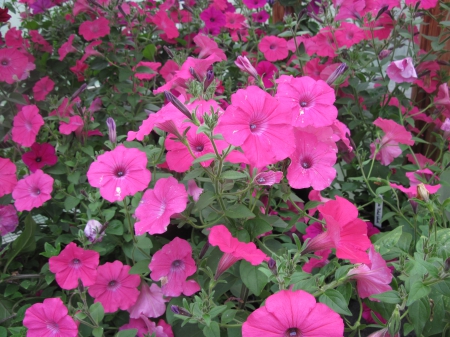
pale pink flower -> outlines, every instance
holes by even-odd
[[[210,233],[208,237],[209,243],[213,246],[218,246],[220,250],[224,253],[218,264],[215,276],[217,280],[223,272],[224,272],[239,260],[243,259],[255,266],[261,264],[264,260],[268,260],[268,257],[260,250],[256,246],[253,242],[248,243],[242,242],[232,236],[228,228],[223,225],[216,225],[210,229]]]
[[[86,250],[77,246],[75,243],[71,242],[62,250],[58,256],[49,257],[49,270],[56,274],[56,281],[61,288],[64,289],[69,290],[77,288],[79,278],[84,286],[90,286],[94,284],[97,276],[97,268],[99,264],[99,253],[92,250]]]
[[[165,232],[170,222],[170,217],[175,214],[184,211],[186,208],[188,196],[184,185],[179,183],[175,178],[170,177],[168,178],[161,178],[156,183],[154,189],[150,189],[145,192],[138,207],[136,209],[135,215],[139,221],[135,223],[135,229],[136,235],[142,235],[146,232],[150,234],[160,234]]]
[[[14,231],[19,223],[19,219],[17,215],[17,212],[13,205],[0,205],[0,236],[3,236]]]
[[[19,181],[12,192],[12,196],[15,201],[14,205],[18,211],[31,210],[40,207],[45,202],[51,199],[51,193],[53,189],[53,185],[54,179],[50,176],[46,174],[41,170],[35,170],[37,171],[24,178]]]
[[[287,290],[283,290],[270,296],[266,300],[265,305],[260,307],[251,314],[244,323],[242,327],[242,337],[292,337],[296,336],[309,337],[342,337],[344,334],[344,323],[341,317],[326,305],[321,303],[316,303],[314,296],[302,290],[293,291]]]
[[[201,58],[205,58],[213,54],[215,54],[222,60],[227,60],[226,56],[224,52],[213,39],[203,34],[197,34],[193,39],[194,42],[200,49],[198,57],[201,59]]]
[[[409,178],[410,182],[410,187],[408,188],[402,186],[394,183],[390,183],[390,187],[396,188],[403,192],[410,198],[416,198],[418,194],[417,186],[422,183],[416,176],[421,174],[426,177],[422,180],[427,181],[427,176],[429,177],[433,176],[433,172],[428,169],[423,169],[413,172],[407,172],[405,175]],[[441,184],[432,185],[430,184],[423,184],[423,185],[429,194],[436,194],[441,187]],[[437,178],[437,176],[434,177]]]
[[[196,202],[198,201],[201,194],[202,194],[203,190],[202,188],[198,187],[195,180],[189,180],[188,182],[188,186],[187,191],[188,195],[192,196],[193,200]]]
[[[271,186],[274,184],[279,184],[283,177],[283,173],[280,171],[274,171],[268,170],[270,171],[261,172],[256,175],[253,180],[256,185],[262,185]]]
[[[100,193],[103,198],[111,202],[123,200],[128,195],[133,195],[137,192],[144,190],[149,184],[151,177],[150,171],[146,168],[147,162],[147,158],[145,153],[135,148],[126,148],[121,144],[112,151],[106,152],[98,157],[96,161],[91,164],[86,176],[91,186],[100,188]]]
[[[130,266],[124,265],[119,261],[115,261],[112,263],[106,263],[97,267],[97,276],[95,284],[89,287],[88,291],[90,296],[94,298],[95,303],[99,302],[103,305],[105,313],[113,313],[119,309],[126,310],[135,304],[139,294],[138,287],[140,283],[140,275],[129,275]]]
[[[414,67],[412,58],[409,57],[402,60],[394,61],[387,67],[386,73],[390,79],[397,83],[410,82],[414,82],[418,77],[416,71]]]
[[[46,96],[53,90],[54,86],[54,82],[47,76],[41,79],[37,82],[35,84],[33,88],[34,98],[35,101],[41,101],[45,100]]]
[[[283,75],[277,80],[278,86],[276,96],[281,104],[288,106],[292,112],[293,118],[292,122],[294,126],[303,127],[310,125],[317,127],[328,126],[332,125],[337,117],[337,109],[334,105],[335,99],[334,89],[330,87],[327,83],[321,80],[317,81],[307,76],[296,78],[291,76]]]
[[[28,308],[25,312],[25,316],[23,320],[23,325],[28,328],[27,335],[29,337],[45,337],[49,336],[68,337],[76,337],[78,334],[78,328],[73,318],[68,315],[68,310],[60,298],[47,298],[41,303],[37,303]]]
[[[16,165],[8,158],[0,158],[0,197],[1,197],[12,192],[17,183],[16,170]]]
[[[365,264],[361,264],[349,271],[347,275],[352,279],[357,280],[357,290],[358,294],[361,298],[365,298],[391,290],[392,290],[390,284],[392,280],[392,271],[387,266],[386,262],[379,253],[375,251],[375,249],[372,245],[369,250],[369,258],[371,263],[369,265]],[[380,300],[370,298],[373,301],[378,301]]]
[[[197,269],[194,259],[192,257],[192,249],[189,243],[185,240],[184,240],[177,237],[169,243],[163,246],[161,250],[157,251],[153,256],[149,266],[151,272],[150,277],[155,281],[161,281],[162,291],[165,296],[176,297],[180,296],[182,293],[188,297],[201,289],[195,281],[186,281],[187,278],[195,273]]]
[[[294,149],[294,140],[291,123],[292,116],[289,110],[270,95],[261,89],[255,86],[250,86],[243,90],[241,89],[231,96],[232,103],[227,109],[225,113],[220,117],[216,132],[221,133],[226,141],[235,146],[240,146],[251,165],[260,168],[284,159],[290,155]]]
[[[153,282],[150,287],[146,282],[142,281],[141,286],[140,293],[136,302],[132,307],[128,309],[130,314],[130,318],[134,318],[136,319],[143,315],[147,317],[155,318],[161,316],[165,313],[166,309],[166,305],[165,304],[168,300],[164,298],[162,291],[158,285]]]
[[[36,137],[39,132],[40,128],[44,125],[44,121],[42,117],[39,113],[39,110],[36,105],[28,105],[23,107],[14,118],[13,120],[12,137],[13,141],[23,146],[30,147],[36,141]]]

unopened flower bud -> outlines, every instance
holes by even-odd
[[[275,5],[275,0],[267,0],[268,5],[271,7],[273,7],[274,3]]]
[[[117,6],[119,11],[120,11],[124,18],[128,17],[127,16],[127,15],[124,11],[122,7],[122,5],[119,5]]]
[[[395,336],[399,331],[401,326],[400,310],[398,305],[397,305],[391,317],[388,322],[388,331],[391,336]]]
[[[155,124],[156,127],[170,134],[175,135],[181,142],[183,138],[183,137],[179,132],[177,127],[175,123],[171,120],[167,120],[167,121],[160,122]]]
[[[167,100],[171,103],[181,112],[187,117],[192,120],[192,115],[184,104],[170,92],[168,91],[164,91],[165,96]]]
[[[174,54],[172,52],[167,46],[163,46],[164,51],[167,53],[170,58],[174,58]]]
[[[84,292],[84,288],[85,289],[81,279],[79,277],[78,279],[78,290],[80,293]]]
[[[341,63],[330,75],[327,80],[326,83],[331,86],[337,79],[340,76],[345,73],[345,72],[348,68],[347,64],[345,63]]]
[[[97,1],[93,0],[87,0],[87,1],[90,5],[98,7],[103,9],[103,8]]]
[[[210,245],[209,241],[207,241],[202,248],[199,254],[199,259],[202,259],[206,253],[208,249],[210,246]],[[194,183],[195,185],[195,182]]]
[[[89,241],[93,243],[100,242],[101,242],[105,234],[104,232],[108,224],[107,223],[103,226],[99,221],[95,220],[89,220],[86,225],[85,230],[84,228],[84,233]]]
[[[243,56],[238,56],[235,62],[236,66],[243,71],[254,77],[254,78],[258,80],[259,77],[257,72],[256,70],[251,64],[247,57]]]
[[[378,20],[381,16],[383,13],[387,11],[389,7],[388,5],[384,5],[378,12],[376,17],[375,20]]]
[[[189,70],[190,74],[199,82],[202,82],[202,80],[199,75],[192,66],[191,68],[190,66]]]
[[[381,60],[387,57],[391,54],[391,51],[387,49],[385,49],[381,51],[380,52],[378,56],[379,59]]]
[[[417,214],[418,203],[417,202],[413,200],[409,200],[411,206],[413,210],[414,214]]]
[[[271,272],[275,275],[277,275],[277,270],[276,261],[274,259],[270,258],[268,262],[268,267]]]
[[[428,191],[423,183],[421,183],[417,185],[417,198],[420,200],[424,200],[422,201],[428,202],[429,200],[429,191]]]
[[[188,317],[190,317],[192,316],[187,310],[182,307],[175,305],[171,305],[170,310],[176,314]]]
[[[116,144],[117,143],[116,126],[114,119],[110,117],[108,117],[106,121],[107,127],[108,127],[108,131],[109,139],[112,144]]]
[[[206,74],[206,76],[204,84],[204,90],[206,90],[212,82],[214,79],[214,73],[212,69],[209,69]]]
[[[450,270],[450,257],[446,259],[444,265],[444,271],[447,272]]]
[[[80,87],[80,88],[76,90],[73,94],[70,99],[71,101],[75,99],[77,97],[87,88],[87,84],[85,83],[83,83]]]

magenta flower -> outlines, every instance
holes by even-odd
[[[39,113],[39,110],[36,105],[28,105],[23,107],[14,118],[13,120],[12,137],[13,141],[23,146],[30,147],[36,141],[36,137],[40,129],[44,124],[44,121],[42,117]]]
[[[260,185],[271,186],[275,184],[281,183],[280,182],[283,177],[283,173],[280,171],[274,171],[268,170],[270,171],[261,172],[256,175],[253,180],[256,185]]]
[[[129,309],[137,300],[139,293],[137,288],[140,283],[140,275],[129,275],[130,266],[124,265],[119,261],[115,261],[112,263],[106,263],[97,267],[97,277],[94,285],[90,286],[88,290],[90,296],[96,299],[94,302],[100,302],[104,308],[106,313],[112,313],[118,310],[118,309],[125,310]]]
[[[416,198],[418,195],[418,185],[422,183],[416,176],[416,174],[421,174],[429,177],[433,176],[433,172],[428,169],[423,169],[415,172],[407,172],[405,175],[409,178],[410,182],[410,187],[408,188],[402,186],[394,183],[390,183],[390,186],[398,189],[404,193],[410,198]],[[441,184],[433,185],[427,184],[423,184],[423,187],[427,190],[429,194],[435,194],[441,188]],[[426,181],[427,179],[423,179]]]
[[[62,46],[58,49],[59,59],[62,62],[67,55],[67,54],[72,53],[77,51],[77,50],[72,44],[74,39],[76,35],[75,34],[71,34],[69,37],[68,41],[62,44]]]
[[[12,192],[17,183],[16,170],[16,164],[12,163],[10,159],[6,158],[0,158],[0,197],[1,197]]]
[[[19,223],[19,218],[18,218],[16,210],[13,205],[0,205],[0,236],[3,236],[14,231]]]
[[[160,10],[151,18],[153,22],[158,28],[158,29],[162,31],[166,34],[168,39],[174,39],[178,37],[179,36],[179,32],[177,28],[175,23],[170,19],[167,13],[163,10]]]
[[[278,68],[270,62],[266,61],[262,61],[257,64],[256,69],[256,70],[258,74],[262,79],[263,83],[266,88],[270,88],[274,86],[274,75],[278,72]]]
[[[201,289],[195,281],[186,281],[187,278],[195,273],[197,269],[195,262],[192,257],[192,249],[189,243],[185,240],[184,240],[177,237],[169,243],[163,246],[162,249],[154,254],[150,263],[149,268],[151,272],[150,277],[155,281],[161,281],[162,287],[161,286],[162,291],[165,296],[176,297],[180,296],[182,293],[188,297]]]
[[[85,40],[89,41],[103,37],[109,35],[110,31],[109,20],[103,17],[101,17],[93,21],[86,21],[82,23],[79,27],[79,35],[84,36]]]
[[[235,263],[240,260],[243,259],[255,266],[261,264],[263,261],[268,259],[265,253],[258,249],[253,242],[248,243],[242,242],[232,236],[228,228],[223,225],[216,225],[210,229],[210,233],[208,239],[210,244],[214,246],[218,246],[219,248],[224,254],[221,258],[218,264],[215,276],[216,280],[229,268]]]
[[[201,11],[200,18],[204,21],[205,25],[205,29],[206,29],[215,35],[219,33],[221,28],[225,26],[226,22],[226,18],[224,14],[219,10],[217,10],[214,6],[210,6],[202,12]]]
[[[164,233],[170,223],[170,217],[175,214],[184,211],[186,208],[188,198],[186,190],[183,184],[179,184],[174,177],[159,179],[156,183],[154,189],[150,189],[145,192],[139,205],[136,209],[135,216],[139,221],[135,223],[135,229],[136,235],[142,235],[146,232],[152,235]]]
[[[35,101],[41,101],[45,100],[46,96],[53,90],[54,86],[54,82],[47,76],[41,79],[37,82],[35,84],[32,90],[33,90],[34,96]]]
[[[147,162],[147,158],[145,153],[135,148],[126,148],[121,144],[112,151],[106,152],[98,157],[96,161],[91,164],[87,174],[88,180],[91,186],[100,188],[100,193],[103,198],[111,202],[123,200],[128,195],[133,195],[137,192],[144,190],[149,184],[151,177],[150,171],[146,168]]]
[[[390,79],[397,83],[410,82],[414,82],[418,77],[416,71],[414,67],[412,58],[409,57],[402,60],[394,61],[390,64],[386,70],[386,73]]]
[[[258,49],[263,53],[266,60],[273,62],[284,59],[288,56],[289,52],[287,45],[287,41],[285,39],[274,36],[266,36],[261,39],[258,45]]]
[[[319,336],[336,337],[342,337],[344,333],[344,324],[342,318],[334,311],[324,304],[316,302],[315,298],[310,294],[302,290],[293,291],[283,290],[268,297],[264,305],[253,312],[244,323],[242,327],[242,337],[258,337],[262,336],[267,337],[315,337]]]
[[[247,73],[256,79],[258,79],[258,73],[249,60],[246,56],[240,56],[242,55],[238,56],[235,62],[235,65],[242,71]]]
[[[243,0],[243,3],[250,9],[254,9],[263,8],[267,2],[266,0]]]
[[[136,337],[156,336],[157,337],[173,337],[173,333],[171,334],[167,331],[165,326],[161,324],[161,320],[157,323],[153,322],[143,315],[138,318],[134,319],[130,317],[129,323],[124,325],[119,328],[119,331],[129,329],[137,329]],[[171,333],[171,328],[169,324],[168,326]]]
[[[77,288],[79,278],[84,286],[90,286],[94,284],[97,276],[97,268],[99,264],[99,253],[92,250],[85,250],[82,248],[77,247],[75,243],[71,242],[62,250],[58,256],[54,256],[49,259],[49,267],[50,271],[56,274],[56,281],[61,288],[64,289],[69,290]]]
[[[51,199],[51,193],[53,189],[53,185],[54,179],[50,176],[46,174],[40,169],[19,181],[12,192],[12,196],[15,201],[14,205],[18,211],[31,210],[40,207],[45,202]]]
[[[227,109],[225,113],[220,117],[216,132],[221,133],[226,141],[232,145],[241,147],[250,164],[255,167],[261,168],[267,165],[275,163],[288,157],[294,151],[294,140],[291,122],[293,117],[288,109],[287,109],[274,98],[261,89],[255,86],[250,86],[243,90],[241,89],[231,96],[232,103]]]
[[[311,187],[315,190],[322,190],[330,186],[336,175],[336,171],[333,166],[336,162],[336,154],[332,147],[330,147],[329,143],[320,141],[316,135],[299,129],[294,129],[295,141],[296,148],[294,152],[290,155],[291,163],[287,171],[287,178],[290,186],[298,189]]]
[[[252,17],[253,21],[260,23],[264,23],[269,19],[270,15],[265,10],[261,10],[263,11],[257,12],[252,14]]]
[[[224,52],[218,45],[214,40],[207,36],[202,34],[197,34],[193,39],[194,42],[200,49],[198,57],[200,59],[208,57],[213,54],[214,54],[222,60],[226,60],[227,58]]]
[[[157,284],[153,283],[149,287],[146,282],[142,281],[140,293],[136,302],[132,307],[128,309],[130,314],[130,318],[138,319],[142,315],[148,317],[155,318],[161,316],[165,313],[166,309],[166,305],[165,304],[168,300],[164,298],[162,291]]]
[[[38,169],[40,169],[46,165],[51,166],[55,165],[58,159],[55,153],[55,148],[50,144],[46,143],[40,144],[35,142],[31,147],[31,151],[24,153],[22,157],[23,162],[27,165],[31,172],[35,172]]]
[[[5,82],[9,84],[13,84],[13,83],[26,78],[29,74],[29,71],[33,70],[36,66],[32,63],[30,63],[26,55],[22,53],[17,49],[13,48],[2,48],[0,51],[0,82]]]
[[[335,97],[334,90],[325,82],[321,80],[317,81],[307,76],[296,78],[290,76],[282,75],[277,81],[278,87],[276,96],[281,104],[289,106],[293,114],[293,126],[304,127],[311,125],[316,127],[329,126],[333,124],[337,117],[337,108],[333,105],[335,101]]]
[[[140,61],[133,70],[136,71],[136,72],[134,76],[139,79],[142,80],[150,80],[157,75],[158,75],[158,69],[161,65],[161,63],[157,62],[148,62]]]
[[[380,128],[384,131],[385,135],[382,137],[381,141],[378,139],[370,145],[371,151],[371,159],[374,155],[375,151],[378,143],[379,149],[377,153],[375,158],[380,161],[381,165],[388,165],[397,157],[401,155],[402,151],[398,144],[414,145],[414,141],[410,132],[407,131],[404,126],[400,125],[392,120],[387,120],[379,117],[372,123],[376,126]]]
[[[365,298],[391,290],[392,290],[390,284],[392,280],[392,271],[387,266],[386,262],[379,253],[375,251],[375,247],[371,246],[369,252],[369,258],[371,262],[370,266],[365,264],[361,264],[349,271],[347,275],[352,279],[355,279],[357,283],[357,291],[360,298]],[[380,300],[370,298],[373,301],[378,301]]]
[[[60,298],[47,298],[41,303],[37,303],[28,308],[25,312],[25,316],[23,321],[23,325],[28,328],[27,335],[29,337],[57,336],[60,337],[76,337],[78,334],[78,328],[74,320],[68,314],[68,310]]]

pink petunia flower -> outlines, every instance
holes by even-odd
[[[208,237],[209,243],[214,246],[218,246],[219,248],[224,254],[219,261],[215,275],[216,280],[229,268],[235,263],[240,260],[243,259],[255,266],[260,264],[269,258],[260,250],[259,250],[253,242],[248,243],[242,242],[232,236],[228,228],[223,225],[216,225],[210,229],[210,233]]]
[[[47,76],[38,81],[34,86],[32,90],[33,90],[34,96],[35,101],[40,101],[45,100],[46,96],[53,90],[54,86],[54,82]]]
[[[410,82],[414,82],[418,77],[416,71],[414,67],[412,58],[409,57],[402,60],[394,61],[390,64],[386,70],[386,73],[390,79],[397,83]]]
[[[225,26],[226,22],[226,18],[224,14],[219,10],[218,10],[213,6],[211,6],[201,12],[200,15],[201,20],[204,21],[205,25],[205,29],[209,31],[212,35],[218,35],[220,31],[221,28]]]
[[[162,291],[165,296],[176,297],[180,296],[182,293],[187,296],[189,296],[200,290],[200,286],[194,281],[186,281],[187,278],[195,273],[197,269],[194,259],[192,257],[192,249],[189,243],[185,240],[184,240],[177,237],[169,243],[163,246],[162,249],[154,254],[150,263],[149,268],[151,272],[150,277],[155,281],[161,281]]]
[[[263,83],[266,88],[272,88],[274,85],[274,75],[278,72],[278,68],[270,62],[266,61],[262,61],[257,64],[256,69],[257,72],[259,76],[261,76]]]
[[[17,184],[16,169],[16,165],[8,158],[0,158],[0,197],[1,197],[12,192]]]
[[[24,45],[23,44],[22,30],[18,30],[16,27],[12,27],[6,32],[5,36],[5,40],[6,46],[14,48],[20,48]]]
[[[177,28],[175,23],[172,21],[164,10],[160,10],[151,18],[153,22],[158,28],[158,29],[162,31],[166,34],[169,39],[174,39],[178,37],[179,36],[179,32]]]
[[[62,46],[58,49],[59,59],[62,62],[67,55],[67,54],[72,53],[77,51],[77,50],[72,44],[74,39],[76,35],[75,34],[71,34],[69,37],[68,41],[62,44]]]
[[[266,300],[265,305],[260,307],[251,314],[244,323],[242,327],[242,337],[258,337],[263,336],[268,337],[301,336],[306,337],[311,336],[343,337],[344,333],[344,323],[341,317],[326,305],[321,303],[316,303],[314,296],[302,290],[293,291],[287,290],[283,290],[270,296]]]
[[[40,128],[44,125],[44,121],[42,117],[39,113],[39,110],[36,105],[28,105],[23,107],[13,119],[12,138],[15,142],[23,146],[30,147],[36,141],[36,137],[39,132]]]
[[[356,44],[365,39],[365,32],[360,28],[354,24],[345,22],[341,22],[340,28],[335,31],[336,42],[340,48],[344,46],[349,48]]]
[[[253,21],[260,23],[265,23],[270,17],[269,13],[268,13],[264,10],[257,12],[252,14],[252,17]]]
[[[196,180],[189,180],[188,182],[188,186],[187,191],[188,195],[192,197],[195,202],[196,202],[200,199],[199,198],[203,191],[203,189],[198,186],[197,185],[195,181]]]
[[[85,250],[77,246],[75,243],[71,242],[62,250],[58,256],[54,256],[49,259],[49,267],[50,271],[56,274],[56,281],[61,288],[64,289],[69,290],[77,288],[79,278],[85,287],[94,285],[97,275],[97,268],[99,264],[99,253],[92,250]]]
[[[68,315],[68,310],[60,298],[47,298],[41,303],[37,303],[28,308],[25,312],[25,316],[23,321],[23,325],[28,328],[27,335],[29,337],[56,336],[61,337],[76,337],[78,334],[78,328],[73,318]]]
[[[149,184],[151,177],[150,171],[146,168],[147,162],[147,158],[145,153],[135,148],[126,148],[121,144],[112,151],[106,152],[98,157],[96,161],[91,164],[87,174],[88,180],[91,186],[100,188],[100,193],[102,197],[111,202],[123,200],[127,195],[133,195],[137,192],[144,190]]]
[[[146,232],[152,235],[164,233],[170,223],[170,217],[185,210],[188,200],[187,193],[185,187],[172,177],[159,179],[156,183],[154,189],[150,189],[145,192],[139,205],[136,209],[135,216],[139,221],[135,223],[135,229],[136,235],[142,235]]]
[[[392,120],[387,120],[379,117],[372,123],[376,126],[382,129],[385,134],[380,141],[378,138],[374,143],[370,144],[371,152],[371,159],[374,156],[377,146],[379,150],[376,154],[376,160],[379,160],[382,165],[388,165],[396,158],[401,155],[402,151],[398,144],[414,145],[414,141],[410,132],[406,131],[405,127]]]
[[[116,311],[120,308],[122,310],[128,310],[131,306],[135,304],[139,295],[138,287],[140,283],[140,275],[129,275],[130,266],[124,265],[119,261],[115,261],[112,263],[106,263],[98,267],[96,280],[94,285],[90,286],[88,290],[90,296],[94,298],[95,303],[100,302],[103,306],[106,313],[112,313]]]
[[[286,158],[291,154],[294,149],[294,139],[291,122],[292,116],[289,110],[266,92],[255,86],[250,86],[243,90],[241,89],[231,96],[232,103],[227,109],[225,113],[220,117],[216,132],[221,133],[226,141],[235,146],[240,146],[244,152],[249,162],[252,166],[260,168]]]
[[[106,36],[110,34],[109,20],[103,17],[97,19],[92,21],[86,21],[82,23],[79,27],[79,35],[84,36],[85,40],[89,41],[100,38]]]
[[[369,250],[369,258],[371,262],[370,266],[365,264],[361,264],[349,271],[347,275],[351,279],[355,279],[357,283],[357,291],[360,298],[365,298],[391,290],[392,290],[390,284],[392,280],[392,271],[387,266],[386,262],[379,253],[375,251],[375,249],[372,245]],[[380,300],[370,298],[374,301],[378,301]]]
[[[243,3],[250,9],[254,9],[263,8],[267,2],[266,0],[243,0]]]
[[[142,315],[148,317],[155,318],[161,316],[165,313],[166,309],[165,303],[169,299],[165,299],[161,289],[159,288],[157,284],[153,283],[149,287],[146,282],[142,281],[141,283],[141,287],[139,296],[135,304],[130,308],[128,310],[130,314],[130,318],[138,319]]]
[[[161,337],[173,337],[173,333],[171,336],[165,329],[165,326],[161,325],[159,321],[157,324],[149,320],[145,315],[141,315],[137,318],[130,318],[129,323],[124,325],[119,328],[119,331],[127,329],[137,329],[136,337],[141,337],[152,336]]]
[[[198,57],[201,59],[201,58],[205,58],[213,54],[214,54],[219,58],[222,60],[226,60],[227,58],[224,52],[213,39],[203,34],[197,34],[193,39],[194,42],[200,49]]]
[[[335,152],[328,142],[321,142],[316,135],[299,129],[294,130],[296,150],[290,155],[291,163],[287,171],[287,178],[290,186],[294,188],[306,188],[311,187],[315,190],[320,191],[330,186],[336,175],[336,171],[333,166],[336,162],[337,157]]]
[[[38,169],[40,169],[46,165],[51,166],[56,165],[58,158],[55,154],[55,148],[51,144],[47,143],[40,144],[35,142],[31,147],[31,151],[24,153],[22,157],[23,162],[27,165],[31,172],[35,172]]]
[[[34,64],[29,62],[28,57],[18,50],[14,48],[0,48],[0,82],[5,82],[9,84],[12,84],[20,80],[26,79],[29,75],[29,71],[33,70],[36,66]]]
[[[19,218],[18,218],[16,210],[13,205],[0,205],[0,236],[3,236],[14,231],[17,227],[19,223]]]
[[[29,30],[29,34],[33,43],[34,43],[33,48],[42,52],[52,53],[53,49],[52,45],[47,41],[44,38],[38,31],[39,30]]]
[[[410,182],[410,187],[408,188],[402,186],[394,183],[390,183],[391,187],[398,189],[404,193],[410,198],[416,198],[418,195],[418,185],[422,183],[416,176],[422,174],[425,178],[433,176],[433,172],[428,169],[424,169],[414,172],[407,172],[405,175],[409,178]],[[429,194],[436,194],[441,187],[441,184],[432,185],[428,184],[423,184],[423,186],[427,190]],[[426,181],[427,179],[423,179]]]
[[[282,105],[290,106],[293,116],[293,125],[303,128],[310,125],[317,127],[332,125],[336,119],[338,113],[337,108],[333,105],[336,99],[334,91],[327,83],[321,80],[317,81],[307,76],[296,78],[289,76],[283,75],[277,80],[278,86],[276,96]]]
[[[246,19],[244,15],[238,13],[234,13],[229,12],[225,13],[226,18],[226,22],[225,27],[231,29],[239,29],[243,27]]]
[[[91,56],[101,56],[102,54],[94,49],[94,47],[96,47],[102,44],[102,41],[94,41],[87,45],[84,51],[84,53],[81,59],[80,60],[81,64],[83,62]]]
[[[423,1],[415,0],[405,0],[405,4],[414,6],[419,2],[420,2],[419,9],[431,9],[437,6],[438,0],[421,0]]]
[[[287,45],[287,41],[285,39],[274,36],[266,36],[261,39],[258,45],[258,49],[263,53],[266,60],[273,62],[284,59],[288,56],[289,52]]]
[[[370,265],[371,262],[366,251],[371,245],[367,235],[367,224],[358,218],[358,212],[356,207],[346,199],[336,196],[336,200],[329,201],[318,207],[319,211],[326,222],[326,231],[316,236],[308,242],[305,253],[327,249],[336,248],[336,256],[341,259],[347,259],[354,263],[364,263]]]
[[[137,78],[141,80],[149,80],[158,75],[158,69],[161,65],[161,63],[157,62],[150,62],[140,61],[133,70],[136,71],[135,76]]]
[[[268,170],[270,171],[261,172],[256,175],[253,180],[255,184],[260,185],[271,186],[274,184],[279,184],[283,177],[283,172],[279,171],[274,171]]]
[[[54,179],[50,176],[46,174],[41,170],[38,169],[33,173],[19,181],[12,192],[12,196],[15,201],[14,205],[18,211],[31,210],[40,207],[45,202],[51,199],[51,193],[53,189],[53,185]]]

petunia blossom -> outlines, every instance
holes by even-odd
[[[195,273],[197,269],[194,259],[192,257],[192,249],[189,242],[177,237],[169,243],[165,245],[153,255],[149,267],[151,272],[150,277],[155,281],[161,281],[162,291],[165,296],[176,297],[180,296],[182,293],[187,296],[189,296],[200,290],[200,286],[194,280],[186,281],[187,278]]]
[[[89,41],[103,37],[109,35],[110,31],[109,20],[103,17],[98,18],[92,21],[84,21],[79,27],[79,35],[83,36],[85,40]]]
[[[287,290],[282,290],[277,293],[270,296],[266,299],[265,305],[258,308],[247,318],[242,327],[242,337],[293,337],[297,336],[308,337],[316,337],[320,336],[335,337],[342,337],[344,334],[344,323],[341,317],[326,305],[322,303],[316,303],[314,296],[302,290],[293,291]]]
[[[13,205],[0,205],[0,236],[3,236],[14,231],[17,227],[19,223],[19,219],[17,215],[17,212]]]
[[[196,181],[192,179],[193,180],[188,180],[188,186],[187,191],[188,195],[192,197],[195,202],[196,202],[200,199],[199,198],[203,191],[203,188],[197,186]]]
[[[25,315],[23,321],[23,325],[28,328],[27,335],[29,337],[55,336],[62,337],[74,337],[78,336],[78,328],[73,318],[68,315],[68,310],[60,298],[47,298],[41,303],[37,303],[28,308],[25,312]]]
[[[75,243],[71,242],[61,251],[59,255],[50,257],[49,262],[49,270],[56,274],[55,278],[58,285],[63,289],[68,290],[75,289],[78,285],[78,281],[80,278],[82,284],[87,287],[94,284],[97,276],[97,268],[99,264],[99,253],[92,250],[86,250],[77,246]]]
[[[391,62],[391,63],[386,70],[386,73],[391,80],[397,83],[410,82],[414,82],[418,77],[416,71],[414,67],[412,58],[408,57],[404,59]]]
[[[253,180],[256,185],[260,185],[271,186],[274,184],[279,184],[283,177],[283,172],[279,171],[274,171],[270,170],[268,171],[261,172],[256,175]]]
[[[162,337],[173,337],[173,333],[171,336],[165,329],[165,326],[161,325],[159,321],[157,325],[156,323],[150,320],[145,315],[141,315],[137,318],[130,318],[129,323],[124,325],[119,328],[119,331],[129,329],[137,329],[136,337],[145,337],[149,336]]]
[[[249,262],[253,265],[258,265],[268,258],[265,253],[258,249],[253,242],[248,243],[242,242],[232,236],[228,228],[223,225],[216,225],[210,229],[210,233],[208,237],[209,243],[213,246],[218,246],[219,248],[224,254],[219,261],[215,275],[215,279],[216,279],[235,263],[240,260],[243,259]]]
[[[219,10],[218,10],[213,6],[211,6],[204,10],[200,13],[200,18],[205,24],[205,29],[211,33],[213,35],[217,35],[220,33],[220,29],[225,26],[226,22],[226,18],[224,14]]]
[[[16,170],[16,165],[8,158],[0,158],[0,197],[1,197],[12,192],[17,183]]]
[[[167,178],[162,178],[157,181],[153,189],[150,189],[145,192],[138,207],[136,208],[135,215],[138,220],[135,224],[135,229],[136,235],[142,235],[146,232],[150,234],[160,234],[165,232],[170,222],[170,217],[185,210],[188,201],[188,197],[185,186],[172,177]]]
[[[161,63],[157,62],[150,62],[140,61],[133,70],[136,71],[135,75],[134,76],[139,79],[142,80],[150,80],[156,76],[158,75],[158,69],[161,65]]]
[[[178,37],[179,36],[179,32],[176,25],[169,17],[166,12],[166,11],[160,9],[151,19],[153,23],[157,26],[159,30],[163,31],[166,34],[169,39],[174,39]]]
[[[274,36],[266,36],[261,39],[258,45],[258,49],[263,53],[267,61],[275,62],[276,61],[285,59],[288,56],[289,52],[287,45],[287,41],[285,39]]]
[[[112,151],[106,152],[98,157],[96,161],[91,164],[87,173],[87,177],[91,186],[100,188],[100,193],[103,198],[111,202],[123,200],[128,195],[133,195],[137,192],[144,190],[149,184],[151,177],[150,171],[146,168],[147,164],[147,158],[145,153],[135,148],[126,148],[121,144]]]
[[[51,144],[47,143],[40,144],[35,142],[31,147],[31,151],[24,153],[22,157],[23,162],[27,165],[31,172],[35,172],[38,169],[40,169],[46,165],[51,166],[56,165],[58,158],[55,154],[55,148]]]
[[[37,82],[35,84],[32,89],[34,94],[34,97],[35,101],[41,101],[45,100],[46,96],[53,90],[54,86],[54,82],[47,76],[45,76]]]
[[[12,84],[20,80],[26,79],[29,75],[29,71],[34,70],[35,66],[34,64],[29,62],[29,60],[27,56],[17,49],[13,48],[0,48],[0,82],[5,82],[9,84]]]
[[[76,35],[75,34],[71,34],[69,37],[68,41],[62,44],[62,46],[58,49],[59,59],[62,62],[67,55],[67,54],[72,53],[77,51],[77,50],[72,44],[74,39]]]
[[[139,293],[137,288],[140,283],[140,276],[129,274],[131,267],[127,265],[123,265],[122,262],[116,260],[112,263],[106,263],[97,267],[97,275],[95,284],[89,287],[88,291],[90,296],[94,298],[95,303],[100,302],[104,308],[105,313],[112,313],[118,310],[118,309],[125,310],[129,309],[137,300]]]
[[[12,196],[15,201],[14,204],[18,211],[31,210],[40,207],[45,202],[51,199],[51,193],[53,190],[53,185],[54,179],[50,176],[44,173],[43,171],[38,169],[33,173],[19,181],[12,192]]]
[[[14,118],[13,120],[12,137],[13,141],[23,146],[30,147],[36,141],[36,137],[39,132],[40,128],[44,125],[44,121],[42,117],[39,113],[39,110],[36,105],[28,105],[23,107]]]
[[[159,317],[164,314],[166,310],[166,306],[165,304],[168,300],[164,298],[162,291],[158,285],[153,282],[150,287],[146,282],[142,281],[141,286],[140,293],[136,302],[132,307],[128,309],[130,314],[130,318],[138,318],[142,315],[153,318]]]

